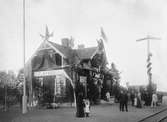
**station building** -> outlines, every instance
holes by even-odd
[[[96,99],[100,98],[103,81],[104,77],[104,73],[102,73],[105,69],[107,62],[105,51],[103,43],[103,40],[100,39],[97,46],[93,47],[86,48],[82,45],[78,46],[77,50],[72,48],[74,44],[72,38],[62,38],[62,45],[49,41],[46,39],[42,42],[30,59],[26,64],[25,72],[26,76],[27,93],[29,102],[31,102],[35,99],[36,101],[37,99],[39,104],[47,103],[60,102],[73,102],[75,99],[75,94],[77,83],[82,83],[84,89],[85,97],[88,97],[92,99]],[[92,91],[96,89],[98,92]],[[48,33],[45,34],[48,36]],[[97,95],[93,94],[96,93]]]

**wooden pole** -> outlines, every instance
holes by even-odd
[[[24,71],[23,86],[23,94],[22,101],[23,105],[22,103],[23,107],[22,108],[22,112],[23,114],[27,113],[27,100],[26,91],[26,87],[25,72],[25,0],[23,0],[23,59]]]

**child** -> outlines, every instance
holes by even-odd
[[[109,102],[110,100],[110,93],[108,91],[106,94],[107,101]]]
[[[89,117],[90,111],[90,101],[87,99],[85,99],[84,102],[84,107],[85,117]]]

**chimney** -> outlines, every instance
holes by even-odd
[[[66,38],[62,38],[61,42],[62,44],[62,46],[69,47],[69,48],[73,48],[74,44],[74,40],[72,39]]]

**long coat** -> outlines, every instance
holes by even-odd
[[[79,117],[84,117],[84,104],[83,97],[83,93],[79,93],[77,97],[77,101],[76,99],[77,104],[75,105],[77,105],[77,109],[76,116]]]

